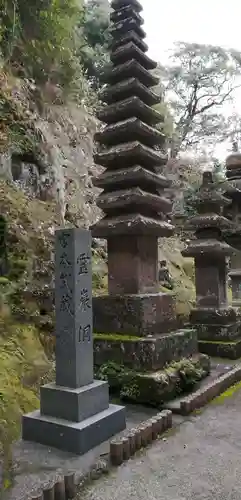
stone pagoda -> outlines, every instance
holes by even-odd
[[[104,127],[95,137],[98,147],[94,162],[106,168],[104,172],[94,181],[95,185],[103,190],[98,199],[98,205],[106,215],[92,227],[92,236],[107,239],[108,257],[108,295],[94,298],[94,330],[100,334],[118,334],[122,338],[145,339],[146,356],[141,345],[133,347],[130,342],[123,363],[129,357],[129,363],[133,363],[133,357],[135,353],[137,363],[142,364],[138,352],[142,351],[144,358],[148,359],[147,350],[152,360],[156,351],[155,361],[148,360],[150,368],[162,368],[167,361],[191,355],[196,352],[197,346],[193,332],[173,332],[176,322],[174,303],[171,294],[160,293],[158,274],[158,237],[169,237],[173,232],[173,227],[167,220],[173,206],[166,196],[165,189],[171,185],[164,176],[157,173],[163,168],[167,160],[166,156],[163,152],[165,136],[155,126],[164,119],[154,106],[160,102],[160,97],[150,89],[158,84],[160,80],[151,72],[158,66],[146,55],[148,48],[144,40],[145,34],[142,28],[143,20],[140,14],[142,7],[138,0],[113,0],[111,17],[112,25],[111,59],[112,65],[106,77],[107,85],[101,93],[101,99],[105,104],[98,113],[99,120],[104,123]]]
[[[231,202],[221,194],[214,182],[210,170],[203,173],[203,182],[195,203],[199,214],[189,220],[188,229],[195,230],[195,237],[183,252],[183,256],[195,258],[196,298],[196,308],[191,312],[190,319],[191,324],[195,326],[198,332],[199,348],[201,352],[214,356],[236,358],[240,356],[241,350],[240,321],[236,310],[228,306],[227,297],[227,259],[234,251],[223,239],[223,232],[232,229],[232,222],[223,216],[223,208]]]
[[[231,271],[228,273],[231,279],[232,295],[232,302],[233,306],[241,306],[241,154],[234,150],[233,154],[229,155],[226,160],[226,175],[229,182],[225,195],[230,199],[230,204],[227,208],[226,212],[226,216],[232,220],[234,224],[233,230],[228,231],[225,235],[226,240],[235,250],[231,258]]]

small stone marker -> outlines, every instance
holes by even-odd
[[[115,405],[109,405],[109,395],[107,382],[93,380],[93,338],[92,315],[92,283],[91,260],[91,233],[83,229],[56,230],[55,267],[56,348],[56,383],[48,384],[40,388],[40,410],[23,416],[22,427],[22,433],[23,439],[58,448],[62,450],[80,454],[84,453],[108,439],[125,428],[125,408]]]

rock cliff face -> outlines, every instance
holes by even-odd
[[[0,77],[0,215],[6,223],[6,236],[0,231],[0,260],[6,257],[7,274],[0,277],[0,377],[1,397],[5,401],[0,406],[0,452],[8,449],[8,443],[18,435],[20,415],[36,407],[38,386],[52,369],[47,359],[53,352],[53,309],[51,299],[51,291],[53,284],[53,236],[56,227],[74,225],[87,227],[95,222],[101,213],[96,205],[97,189],[93,187],[91,177],[97,175],[99,170],[93,163],[93,136],[98,124],[91,111],[83,103],[79,106],[72,104],[65,105],[59,101],[43,106],[37,91],[31,83],[16,81],[2,83]],[[177,298],[177,312],[183,316],[187,315],[194,297],[193,272],[192,262],[184,261],[180,252],[184,245],[175,237],[168,240],[160,240],[160,260],[165,260],[173,281],[173,292]],[[94,293],[103,293],[106,288],[106,253],[101,241],[95,241],[93,247],[93,281]]]

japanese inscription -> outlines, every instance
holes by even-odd
[[[59,385],[65,385],[71,387],[79,387],[93,381],[93,346],[92,323],[92,284],[91,261],[91,236],[89,231],[82,229],[74,229],[57,231],[56,246],[55,304],[56,312],[56,383]]]
[[[79,269],[78,271],[78,275],[88,274],[89,270],[90,256],[84,253],[82,253],[78,256],[77,260],[77,264]]]

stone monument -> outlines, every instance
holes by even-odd
[[[199,214],[189,220],[188,228],[195,231],[195,238],[183,252],[183,256],[195,258],[196,298],[196,308],[192,310],[189,322],[197,328],[200,351],[213,356],[235,358],[239,357],[241,353],[240,319],[236,310],[228,306],[227,295],[227,257],[233,254],[233,250],[224,240],[222,232],[232,229],[232,222],[222,215],[222,208],[229,205],[230,201],[221,194],[213,181],[212,172],[206,171],[203,175],[203,182],[196,200],[196,206]]]
[[[56,382],[41,387],[40,394],[40,410],[23,416],[22,427],[22,439],[36,442],[78,454],[83,454],[125,428],[125,408],[109,404],[108,383],[100,381],[93,380],[93,342],[92,319],[92,283],[91,260],[91,237],[89,231],[81,229],[56,230],[55,243],[55,300],[56,322]]]
[[[158,274],[158,238],[172,235],[174,227],[168,222],[168,215],[172,210],[172,204],[166,196],[165,189],[171,186],[165,176],[158,174],[165,165],[168,157],[163,152],[165,138],[162,132],[154,126],[163,121],[163,116],[153,107],[160,102],[160,98],[151,88],[159,84],[159,79],[151,72],[158,65],[146,55],[148,48],[144,40],[143,19],[140,14],[142,7],[138,0],[113,0],[111,5],[113,10],[111,15],[112,25],[111,59],[112,66],[106,78],[107,85],[101,93],[101,100],[106,103],[98,113],[98,119],[106,125],[95,137],[99,146],[94,162],[105,167],[105,171],[94,181],[95,186],[104,189],[96,202],[106,215],[92,227],[93,237],[107,239],[108,257],[108,295],[94,298],[94,331],[100,334],[112,334],[119,335],[121,345],[119,352],[122,362],[133,362],[135,357],[136,365],[145,368],[147,363],[149,369],[163,368],[167,362],[197,353],[197,344],[194,331],[175,331],[176,323],[175,305],[171,293],[160,293]],[[121,348],[126,336],[128,336],[128,353]],[[99,345],[98,360],[101,349]]]
[[[241,154],[236,151],[227,157],[226,162],[226,174],[228,181],[227,191],[225,192],[225,196],[230,199],[230,204],[227,208],[226,212],[226,216],[232,220],[234,224],[233,229],[225,233],[225,239],[235,250],[231,258],[231,271],[228,273],[231,279],[232,295],[232,305],[239,307],[241,306]]]

